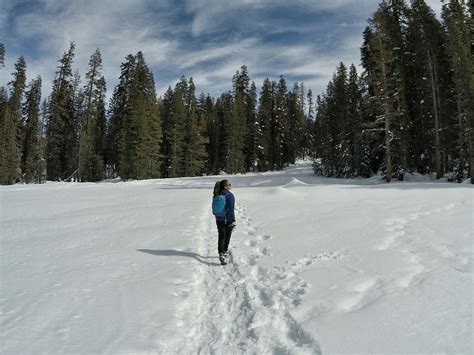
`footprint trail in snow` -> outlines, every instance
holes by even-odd
[[[294,273],[291,267],[274,267],[266,268],[259,266],[259,261],[272,254],[267,242],[271,239],[271,235],[261,235],[252,225],[252,220],[247,215],[243,206],[236,206],[237,219],[240,223],[233,235],[230,246],[231,256],[228,265],[222,267],[213,262],[202,266],[187,300],[177,316],[181,321],[182,335],[177,337],[175,344],[166,346],[165,352],[209,354],[233,354],[237,353],[264,354],[321,354],[319,344],[292,317],[291,310],[300,304],[309,284]],[[207,207],[201,218],[202,223],[197,231],[202,255],[216,255],[217,233],[210,213]],[[191,325],[188,320],[193,320]]]

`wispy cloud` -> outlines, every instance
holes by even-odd
[[[148,64],[155,74],[158,94],[162,94],[169,85],[173,86],[181,75],[194,78],[197,89],[215,96],[230,89],[232,77],[242,64],[247,65],[252,79],[260,87],[264,78],[278,79],[282,73],[288,82],[301,81],[316,94],[324,90],[339,62],[358,64],[360,59],[359,48],[362,42],[362,32],[368,18],[377,7],[378,0],[296,0],[289,2],[285,0],[159,0],[75,0],[70,1],[50,0],[0,1],[0,40],[6,44],[6,68],[0,70],[0,86],[9,81],[14,63],[21,54],[27,59],[27,72],[29,80],[41,74],[43,81],[43,93],[48,94],[57,66],[57,61],[72,41],[76,41],[76,57],[73,66],[84,76],[90,55],[99,47],[102,54],[109,97],[120,76],[120,66],[127,54],[142,51]],[[427,0],[439,12],[441,6],[440,0]]]
[[[183,60],[178,63],[178,69],[184,69],[191,68],[201,63],[206,62],[219,60],[223,58],[238,57],[245,51],[253,50],[259,43],[258,39],[254,38],[244,38],[246,39],[229,44],[206,46],[205,44],[203,49],[200,49],[185,55]]]

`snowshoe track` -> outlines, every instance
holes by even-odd
[[[173,347],[166,347],[166,352],[173,352],[183,354],[234,354],[238,353],[255,354],[321,354],[319,344],[297,323],[290,313],[300,302],[309,284],[300,278],[288,268],[282,267],[263,268],[257,264],[260,259],[271,254],[270,247],[264,244],[272,237],[268,235],[260,235],[252,225],[242,206],[237,206],[236,213],[239,224],[232,237],[230,245],[231,252],[228,265],[222,266],[216,263],[201,265],[190,299],[197,302],[185,304],[178,316],[181,319],[194,319],[193,325],[182,323],[182,336]],[[197,232],[201,243],[199,252],[203,255],[216,255],[217,231],[210,212],[207,207],[202,216],[202,224]],[[248,240],[242,240],[247,236]]]

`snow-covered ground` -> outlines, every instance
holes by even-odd
[[[55,183],[1,187],[1,218],[0,353],[61,354],[65,353],[254,354],[411,353],[473,353],[473,185],[426,182],[381,183],[376,180],[336,180],[314,177],[308,163],[302,162],[282,172],[230,176],[236,201],[237,227],[231,241],[231,263],[222,267],[217,260],[217,232],[210,208],[212,186],[219,177],[188,178],[90,184]]]

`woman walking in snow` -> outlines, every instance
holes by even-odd
[[[235,215],[234,210],[235,200],[234,196],[230,191],[232,187],[231,183],[227,180],[223,180],[215,184],[213,195],[213,214],[215,215],[218,232],[218,252],[220,261],[222,265],[227,264],[228,252],[228,248],[232,232],[235,226]]]

